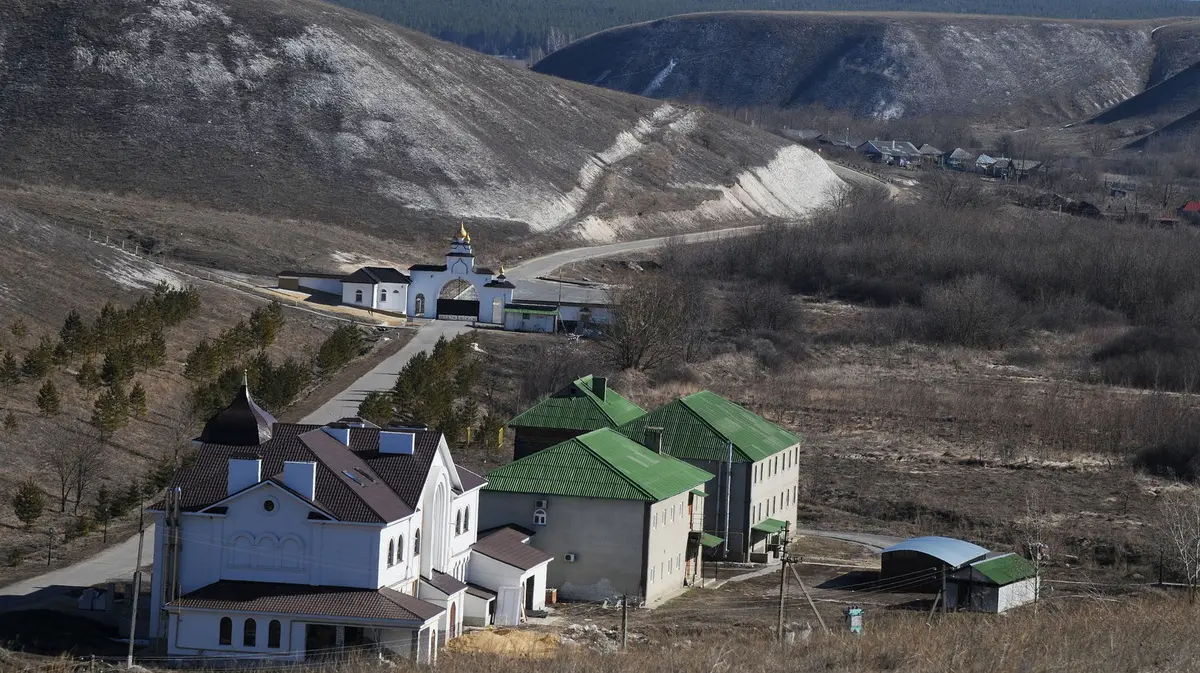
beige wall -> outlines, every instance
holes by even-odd
[[[798,444],[751,466],[750,525],[752,526],[768,518],[772,518],[788,522],[793,530],[796,526],[796,517],[799,475]],[[755,552],[762,552],[763,544],[760,542],[752,547]]]
[[[690,522],[688,515],[688,493],[681,494],[653,504],[650,509],[651,518],[648,542],[646,602],[654,603],[677,594],[685,588],[686,553]]]

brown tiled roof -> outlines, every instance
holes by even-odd
[[[467,588],[466,584],[447,574],[433,569],[431,578],[422,578],[422,580],[444,594],[450,596]]]
[[[495,599],[498,593],[476,584],[468,583],[467,593],[470,595],[487,600],[488,599]]]
[[[487,480],[480,475],[461,467],[456,466],[458,474],[462,483],[462,491],[467,492],[486,484]]]
[[[504,528],[476,542],[472,548],[475,552],[522,570],[528,570],[553,559],[550,555],[525,543],[530,537],[517,530],[510,528]]]
[[[314,504],[338,520],[371,523],[383,523],[408,516],[415,510],[441,437],[439,431],[415,429],[416,439],[413,455],[381,454],[378,450],[379,428],[351,428],[349,448],[328,436],[319,425],[275,423],[272,438],[255,447],[205,444],[200,447],[191,466],[177,474],[171,485],[182,489],[181,507],[185,511],[198,511],[227,498],[228,459],[235,453],[243,453],[251,449],[262,457],[262,477],[280,483],[284,461],[314,461],[318,463]]]
[[[387,588],[375,590],[356,588],[222,580],[187,594],[167,605],[172,607],[247,612],[263,612],[320,616],[325,617],[394,620],[425,622],[443,612],[442,608]]]

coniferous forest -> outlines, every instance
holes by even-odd
[[[535,60],[571,41],[607,28],[684,13],[733,10],[913,11],[1090,19],[1144,19],[1160,17],[1200,15],[1200,0],[968,0],[534,0],[508,0],[501,2],[478,0],[333,0],[334,2],[485,53]]]

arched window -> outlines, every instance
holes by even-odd
[[[456,513],[455,534],[460,536],[462,532],[462,511],[460,510]]]
[[[463,528],[464,532],[470,531],[470,512],[469,505],[464,508],[463,524]]]
[[[394,564],[394,541],[389,541],[387,557],[387,566],[391,568]]]
[[[237,567],[246,567],[251,565],[251,559],[254,548],[254,541],[247,535],[242,534],[234,538],[229,565]]]
[[[546,519],[547,515],[545,509],[538,508],[534,510],[533,517],[533,524],[537,526],[542,526],[546,525]]]
[[[385,290],[381,290],[380,295],[380,302],[382,303],[386,303],[387,301],[387,293],[386,288]]]
[[[414,302],[414,315],[420,316],[425,314],[425,304],[426,302],[424,294],[418,294],[416,296]]]
[[[256,646],[256,623],[254,619],[246,619],[244,623],[243,632],[243,647],[252,647]]]
[[[414,537],[413,552],[414,556],[421,554],[420,528],[414,531]]]
[[[402,562],[404,559],[404,538],[402,534],[397,538],[397,562]]]
[[[363,294],[362,290],[355,290],[355,303],[363,303]]]
[[[232,645],[232,620],[228,617],[224,617],[220,619],[219,628],[219,645]]]

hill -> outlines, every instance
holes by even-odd
[[[1170,30],[1154,31],[1162,22],[1137,21],[1109,22],[896,13],[723,12],[680,16],[608,30],[579,41],[546,57],[534,67],[539,72],[655,97],[701,102],[722,107],[794,107],[812,104],[878,118],[952,115],[1023,122],[1089,116],[1143,91],[1155,76],[1163,81],[1200,59],[1200,22],[1187,22]]]
[[[905,11],[963,13],[1084,19],[1142,19],[1200,14],[1200,4],[1187,0],[995,0],[983,3],[966,0],[757,0],[537,0],[511,0],[500,4],[475,0],[334,0],[335,2],[483,52],[537,60],[540,54],[551,52],[572,40],[612,27],[691,12],[742,10],[891,11],[901,6]]]
[[[1189,67],[1158,84],[1106,110],[1092,119],[1090,123],[1101,124],[1114,124],[1125,127],[1135,127],[1148,124],[1155,126],[1172,121],[1200,109],[1200,60]]]
[[[362,254],[375,241],[430,241],[439,250],[450,219],[474,220],[496,243],[527,244],[531,230],[611,238],[741,216],[795,216],[822,202],[825,187],[837,180],[816,155],[720,117],[544,77],[317,0],[85,0],[57,4],[23,0],[0,7],[0,176],[24,184],[59,186],[233,214],[222,227],[189,228],[190,247],[231,247],[252,253],[302,235],[310,244],[290,262],[329,265],[313,248],[343,249],[346,232]],[[248,270],[275,272],[286,259]],[[135,213],[130,228],[144,236]]]

